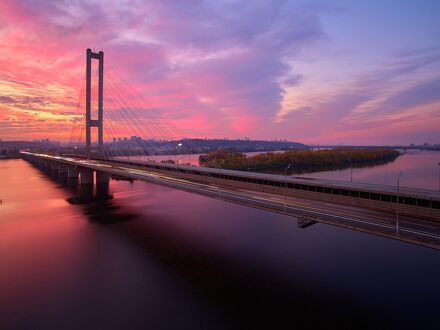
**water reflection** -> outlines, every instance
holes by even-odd
[[[0,164],[0,194],[5,202],[0,208],[0,317],[2,328],[83,328],[85,323],[91,328],[146,328],[214,328],[305,327],[386,328],[427,327],[437,321],[438,278],[440,274],[438,253],[432,250],[360,233],[319,224],[301,230],[292,218],[215,200],[142,182],[111,181],[110,189],[113,199],[72,205],[65,201],[74,194],[23,161]]]
[[[342,164],[336,165],[329,165],[311,166],[307,168],[297,168],[293,167],[289,174],[305,174],[328,171],[338,171],[346,169],[355,168],[374,168],[372,167],[383,165],[394,162],[397,159],[383,159],[379,160],[366,161],[362,163],[353,163],[352,166],[348,163],[341,165]],[[273,169],[262,171],[263,173],[280,174],[284,174],[284,169]]]
[[[434,151],[422,151],[412,150],[400,156],[394,161],[384,165],[366,168],[353,168],[353,181],[378,184],[390,185],[395,186],[397,181],[397,173],[404,172],[400,182],[402,187],[408,187],[435,190],[439,190],[439,172],[440,152]],[[346,181],[350,181],[350,168],[345,170],[320,172],[298,175],[302,176],[322,179],[326,179]]]
[[[386,161],[374,163],[365,164],[365,166],[357,166],[358,164],[353,164],[353,181],[389,185],[396,185],[396,175],[400,172],[405,172],[401,182],[402,186],[425,189],[439,190],[439,179],[438,165],[440,161],[440,152],[436,151],[418,150],[409,150],[391,162]],[[351,173],[349,164],[343,168],[321,168],[302,171],[294,168],[293,175],[296,176],[345,181],[350,181]],[[199,165],[198,159],[199,155],[162,155],[160,156],[133,156],[129,159],[136,160],[154,160],[158,162],[169,159],[183,163],[188,163],[195,166]],[[250,156],[258,154],[259,152],[245,153]]]
[[[288,325],[321,327],[336,324],[343,327],[362,323],[368,319],[369,324],[379,323],[385,326],[390,326],[394,323],[387,315],[383,315],[378,311],[328,287],[316,286],[313,280],[310,280],[300,272],[287,274],[276,274],[255,266],[252,261],[225,254],[214,245],[205,240],[195,240],[193,236],[177,231],[171,227],[158,225],[167,221],[163,217],[150,215],[138,217],[136,222],[125,223],[123,228],[114,228],[112,233],[125,240],[147,258],[153,258],[159,267],[172,274],[186,287],[191,289],[191,294],[199,301],[227,321],[227,328],[280,328]],[[96,213],[88,214],[93,220],[94,216],[102,218],[99,208]],[[209,323],[208,328],[215,327],[213,323]],[[341,309],[347,314],[340,315]],[[320,315],[319,319],[315,318],[316,314]],[[182,326],[177,323],[173,326]]]

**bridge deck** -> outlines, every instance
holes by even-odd
[[[284,175],[262,173],[212,168],[192,166],[178,165],[164,163],[160,163],[148,161],[134,160],[116,159],[114,160],[129,164],[138,164],[154,166],[160,165],[162,167],[172,169],[178,168],[189,171],[194,169],[201,170],[207,173],[214,173],[218,174],[260,179],[263,180],[276,180],[282,182],[310,185],[311,184],[324,187],[329,187],[350,190],[356,190],[374,193],[391,194],[396,195],[398,192],[401,197],[424,198],[436,200],[440,201],[440,192],[432,190],[413,188],[401,186],[398,191],[396,186],[373,184],[357,182],[339,181],[335,180],[288,176],[285,179]]]
[[[362,231],[437,248],[440,248],[440,222],[436,219],[425,219],[401,214],[399,220],[399,227],[397,227],[395,215],[354,205],[339,205],[335,203],[297,197],[264,191],[258,191],[230,186],[221,186],[200,182],[196,182],[184,177],[178,177],[170,175],[170,171],[164,173],[151,171],[139,166],[96,160],[77,159],[68,157],[28,154],[34,157],[63,163],[138,180],[146,181],[227,201],[303,218]],[[247,173],[238,172],[242,175]]]

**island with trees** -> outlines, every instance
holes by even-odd
[[[219,167],[225,169],[249,171],[281,173],[290,165],[296,173],[348,168],[349,166],[358,167],[370,166],[387,163],[394,160],[400,155],[399,151],[385,148],[358,149],[352,148],[337,148],[335,149],[327,149],[314,151],[310,150],[290,150],[282,152],[270,152],[262,153],[252,156],[248,156],[244,153],[223,149],[217,150],[204,155],[199,156],[200,165],[208,167]]]

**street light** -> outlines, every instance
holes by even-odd
[[[397,201],[396,208],[396,227],[397,235],[399,232],[399,199],[400,181],[400,177],[404,174],[401,172],[400,171],[397,177],[397,190],[396,203]]]
[[[440,162],[438,163],[439,167],[439,193],[440,191]]]
[[[287,210],[287,170],[291,168],[293,165],[292,161],[291,163],[288,164],[285,169],[285,188],[284,205],[284,209]]]
[[[352,173],[353,175],[353,170],[352,161],[353,160],[349,159],[348,160],[350,164],[350,182],[352,182],[353,177]]]
[[[218,198],[220,198],[221,190],[221,184],[220,180],[222,180],[221,176],[222,174],[221,175],[222,171],[222,169],[220,166],[219,170],[219,174],[218,189]]]
[[[181,162],[182,158],[182,149],[179,147],[182,147],[182,143],[178,143],[176,147],[175,148],[177,152],[176,159],[177,165],[181,165],[179,163],[179,159]]]

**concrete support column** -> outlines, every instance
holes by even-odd
[[[96,174],[96,198],[99,200],[105,200],[111,198],[112,198],[109,192],[109,188],[110,174],[105,172],[97,171]]]
[[[93,200],[93,185],[91,184],[81,184],[77,186],[76,195],[77,201],[80,203],[85,203]]]
[[[58,169],[59,179],[61,179],[63,181],[67,180],[68,176],[68,169],[66,164],[61,163],[58,165]]]
[[[59,173],[59,164],[56,162],[52,162],[51,167],[51,173],[53,177],[58,177]]]
[[[77,179],[78,175],[78,173],[75,167],[76,166],[72,166],[71,165],[67,166],[67,175],[69,179]]]
[[[97,171],[96,172],[96,183],[109,183],[110,179],[110,174],[105,172]]]
[[[104,72],[103,74],[104,66],[103,62],[104,58],[104,54],[101,50],[99,53],[93,53],[91,49],[87,49],[86,56],[86,155],[89,160],[91,153],[91,127],[98,127],[98,142],[99,154],[102,155],[103,149],[103,86]],[[99,70],[98,93],[98,120],[91,119],[91,78],[92,59],[97,59],[99,62]]]
[[[67,165],[63,164],[59,164],[58,168],[60,175],[62,174],[67,175],[68,171],[68,169]]]
[[[90,156],[91,142],[91,134],[90,130],[91,124],[91,65],[92,53],[91,49],[87,49],[86,56],[86,156],[88,160]]]
[[[101,50],[99,53],[98,61],[99,59],[99,70],[98,93],[98,138],[99,152],[102,157],[103,151],[103,87],[104,71],[103,73],[104,67],[104,54]]]
[[[80,184],[83,185],[93,185],[93,170],[92,170],[85,168],[80,168],[79,172],[80,174]]]
[[[67,170],[67,177],[68,185],[73,186],[74,186],[77,184],[78,178],[78,172],[76,167],[71,165],[68,165],[66,166]]]
[[[51,173],[52,169],[51,161],[47,160],[45,160],[44,163],[44,170],[47,172]]]

